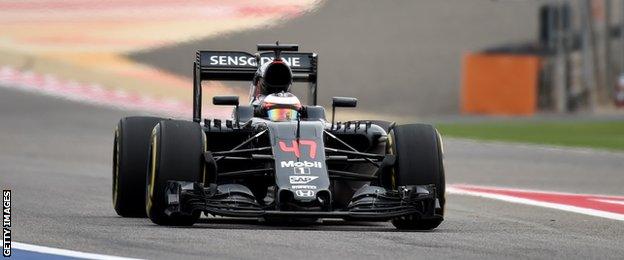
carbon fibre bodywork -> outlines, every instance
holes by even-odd
[[[381,127],[368,121],[339,123],[332,126],[321,118],[287,122],[273,122],[259,118],[253,118],[238,127],[230,123],[223,127],[220,121],[203,121],[207,142],[206,162],[214,172],[208,173],[208,183],[170,182],[167,187],[168,214],[191,214],[195,211],[202,211],[208,214],[241,217],[340,218],[366,220],[385,220],[405,216],[418,216],[422,218],[441,218],[435,214],[436,202],[435,187],[431,185],[391,187],[389,169],[393,164],[393,156],[385,154],[387,132]]]

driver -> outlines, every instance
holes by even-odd
[[[263,117],[267,117],[273,121],[284,121],[297,120],[302,106],[298,98],[293,94],[288,92],[293,82],[292,77],[292,72],[288,64],[284,61],[280,59],[269,62],[261,65],[254,76],[253,83],[251,87],[250,97],[251,103],[254,108],[256,116]]]

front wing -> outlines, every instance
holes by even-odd
[[[423,219],[442,219],[441,215],[435,214],[435,209],[440,207],[435,194],[435,185],[403,186],[396,190],[388,191],[379,187],[375,188],[369,187],[368,191],[356,192],[347,208],[341,209],[280,210],[275,204],[267,205],[260,205],[249,193],[235,189],[225,192],[218,189],[216,185],[205,187],[200,183],[177,181],[169,181],[166,190],[167,201],[168,207],[166,211],[167,215],[180,214],[187,215],[197,211],[219,216],[259,218],[269,217],[306,218],[341,218],[351,220],[374,221],[385,221],[397,218],[411,216]]]

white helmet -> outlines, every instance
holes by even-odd
[[[285,92],[276,93],[267,95],[262,101],[260,105],[263,110],[267,112],[268,120],[275,121],[288,121],[297,120],[299,116],[299,112],[302,107],[301,103],[297,97],[291,93]]]

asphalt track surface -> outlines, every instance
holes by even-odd
[[[302,226],[272,226],[245,220],[205,219],[191,228],[171,228],[156,226],[146,219],[126,219],[116,216],[111,204],[111,163],[113,128],[119,117],[136,113],[81,104],[34,94],[0,88],[0,187],[13,189],[13,241],[109,255],[157,259],[185,258],[256,259],[288,258],[295,259],[332,258],[399,258],[403,259],[424,258],[621,258],[624,253],[624,227],[623,222],[550,209],[514,204],[482,198],[448,195],[446,221],[435,232],[398,232],[388,223],[357,223],[331,222],[320,225]],[[572,192],[623,195],[624,154],[587,150],[565,150],[527,146],[480,143],[456,140],[446,140],[447,182],[502,186]]]

